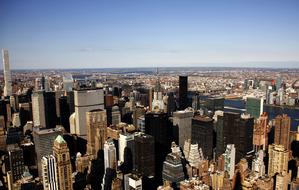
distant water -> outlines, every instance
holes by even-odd
[[[268,105],[264,105],[264,112],[267,112],[268,116],[270,120],[274,119],[277,115],[287,114],[290,118],[291,116],[291,130],[293,131],[297,131],[297,126],[299,126],[299,107],[290,107],[278,106]],[[240,99],[241,100],[225,100],[224,102],[224,106],[227,107],[234,108],[236,109],[235,112],[242,113],[241,109],[242,110],[246,109],[246,105],[245,101]],[[235,111],[232,109],[225,109],[225,111]]]

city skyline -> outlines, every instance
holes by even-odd
[[[298,68],[299,58],[299,35],[299,14],[297,10],[299,3],[291,0],[285,1],[228,1],[222,2],[208,1],[144,1],[140,2],[132,1],[118,1],[114,2],[102,1],[66,1],[62,2],[54,1],[41,3],[33,0],[24,2],[20,1],[5,1],[0,1],[0,24],[2,28],[0,35],[1,48],[5,48],[10,50],[11,69],[56,69],[79,68],[109,68],[132,67],[205,67],[209,66],[232,67],[232,66],[286,68]]]

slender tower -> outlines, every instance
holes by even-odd
[[[4,49],[2,49],[3,63],[4,79],[5,83],[4,90],[4,96],[11,96],[12,94],[12,84],[10,68],[9,63],[9,57],[8,50]]]

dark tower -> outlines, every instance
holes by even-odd
[[[67,132],[70,132],[70,125],[69,120],[70,114],[69,105],[67,99],[67,97],[65,96],[63,96],[59,98],[60,115],[60,124],[64,127]]]
[[[46,124],[46,128],[55,128],[56,126],[57,117],[56,112],[56,105],[55,92],[44,92],[44,100],[45,114]]]
[[[179,76],[179,106],[180,110],[183,110],[187,108],[188,101],[187,97],[188,85],[188,77],[186,76]]]

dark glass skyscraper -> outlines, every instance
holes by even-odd
[[[186,76],[179,76],[179,106],[180,110],[183,110],[187,108],[188,101],[187,97],[188,85],[188,77]]]

